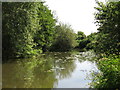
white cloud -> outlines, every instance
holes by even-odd
[[[64,23],[69,23],[71,25],[75,32],[79,31],[83,31],[86,35],[88,35],[93,32],[96,32],[97,30],[97,28],[95,24],[94,23],[95,19],[94,21],[94,15],[93,15],[95,11],[94,6],[96,6],[95,0],[45,0],[46,2],[46,3],[51,10],[56,12],[57,16],[58,16],[58,20]],[[101,0],[99,1],[103,1],[105,0]]]

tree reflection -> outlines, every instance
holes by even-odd
[[[74,62],[74,58],[75,59],[72,55],[71,53],[61,52],[63,53],[59,53],[55,54],[54,67],[56,74],[56,75],[59,80],[62,79],[71,77],[71,75],[74,70],[76,66]]]
[[[97,60],[97,55],[92,51],[85,51],[87,52],[82,52],[80,53],[76,56],[80,62],[86,61],[95,62],[96,58]]]
[[[15,62],[11,63],[7,63],[3,65],[3,88],[53,88],[54,82],[58,81],[57,80],[55,77],[55,76],[54,72],[44,72],[48,69],[49,70],[53,67],[48,66],[48,64],[45,68],[45,64],[48,62],[43,59],[45,58],[35,59],[37,58],[33,58],[31,59],[18,60]],[[50,63],[49,65],[51,65]]]
[[[4,63],[3,66],[3,88],[56,88],[58,83],[58,80],[66,78],[69,78],[74,70],[76,66],[75,65],[74,60],[75,58],[71,55],[73,54],[69,53],[63,52],[65,53],[47,53],[36,58],[26,59],[21,59],[13,60],[13,62]]]

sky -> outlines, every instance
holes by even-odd
[[[72,29],[73,27],[74,32],[82,31],[83,32],[87,35],[88,35],[94,32],[97,32],[97,27],[95,23],[94,25],[95,20],[94,19],[94,14],[95,10],[94,8],[96,5],[95,0],[44,0],[46,1],[46,5],[48,5],[49,9],[50,9],[55,12],[56,16],[58,17],[58,21],[61,22],[71,25]],[[104,0],[98,0],[101,1],[106,1]]]

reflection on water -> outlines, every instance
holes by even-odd
[[[81,53],[77,52],[78,53],[66,52],[49,52],[36,58],[26,59],[9,60],[9,62],[3,64],[2,69],[3,69],[3,73],[2,82],[3,88],[86,88],[84,87],[88,88],[90,86],[87,84],[91,82],[92,81],[86,78],[90,73],[92,71],[98,71],[96,64],[93,59],[92,61],[90,60],[95,58],[94,54],[90,52],[86,52]]]

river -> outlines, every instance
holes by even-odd
[[[8,62],[3,64],[2,67],[2,87],[5,88],[88,88],[90,87],[89,83],[92,82],[92,78],[91,74],[92,72],[97,73],[99,72],[97,65],[95,61],[96,57],[94,53],[90,51],[86,52],[52,52],[46,53],[41,55],[36,58],[36,57],[28,59],[22,59],[8,60]]]

